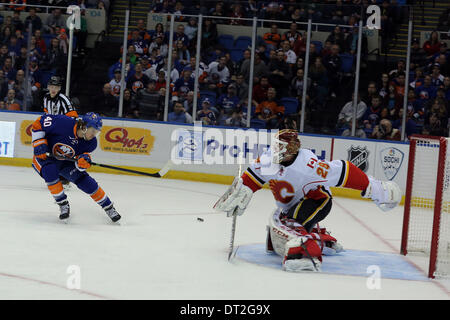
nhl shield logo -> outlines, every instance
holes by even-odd
[[[348,151],[348,160],[361,170],[365,172],[368,170],[369,165],[368,160],[369,152],[366,147],[362,147],[358,146],[354,147],[353,144],[350,149]]]
[[[385,174],[386,178],[390,180],[394,179],[398,172],[402,164],[404,157],[404,153],[398,149],[393,147],[381,149],[380,153],[381,165]]]

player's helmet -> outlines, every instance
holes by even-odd
[[[297,131],[292,129],[284,129],[279,131],[275,134],[273,143],[271,148],[272,150],[273,163],[281,163],[289,159],[290,156],[296,155],[299,151],[301,144]]]
[[[100,131],[102,127],[102,121],[101,117],[97,114],[93,112],[89,112],[84,115],[81,116],[81,119],[86,127],[87,128],[92,127],[97,130]]]
[[[48,84],[47,85],[62,86],[62,82],[60,77],[56,76],[52,76],[48,82]]]

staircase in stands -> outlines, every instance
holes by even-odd
[[[413,30],[412,39],[416,38],[420,40],[420,35],[421,31],[430,32],[437,28],[439,16],[449,7],[449,0],[425,0],[425,5],[422,11],[421,6],[415,5],[413,9]],[[389,46],[388,56],[394,58],[402,58],[406,59],[408,35],[408,21],[402,23],[396,34],[396,39],[391,40]],[[432,6],[434,1],[434,7]]]
[[[148,0],[115,0],[112,6],[111,16],[110,23],[110,39],[113,41],[123,41],[123,33],[125,22],[125,11],[129,8],[131,9],[130,14],[129,26],[129,30],[134,29],[139,19],[144,19],[142,20],[147,21],[147,17],[152,1]]]

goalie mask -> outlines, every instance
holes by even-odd
[[[292,160],[295,155],[297,155],[301,145],[300,140],[298,137],[298,131],[291,129],[283,129],[275,134],[273,142],[271,146],[272,154],[272,162],[279,164],[288,161]]]

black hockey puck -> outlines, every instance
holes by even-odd
[[[203,221],[205,220],[199,217],[196,219],[201,222],[205,222]]]

